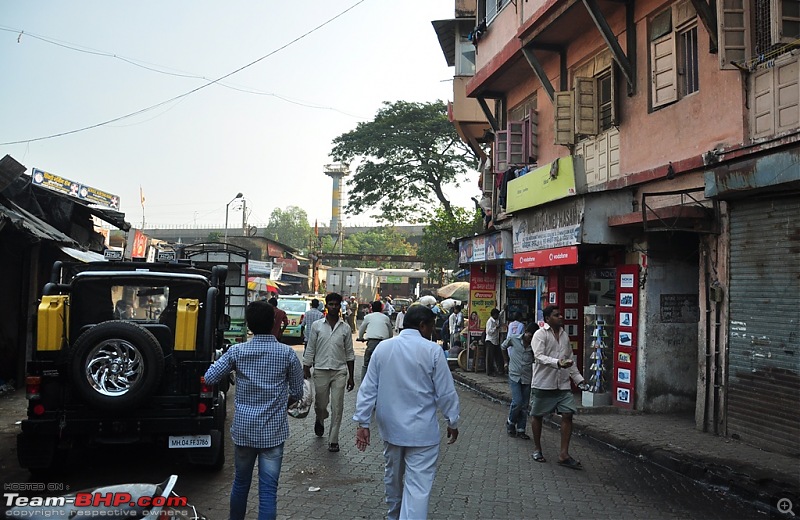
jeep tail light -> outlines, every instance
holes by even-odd
[[[37,376],[27,376],[26,379],[26,396],[28,400],[38,399],[41,398],[40,388],[41,382],[41,377]]]
[[[205,414],[208,409],[207,403],[203,402],[199,402],[197,407],[197,411],[199,415]]]
[[[33,413],[38,416],[43,415],[45,412],[45,408],[42,404],[38,404],[33,407]]]
[[[200,377],[200,393],[199,398],[213,398],[213,392],[212,385],[206,384],[204,377]]]

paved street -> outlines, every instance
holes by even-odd
[[[580,438],[573,438],[572,454],[583,463],[584,471],[571,470],[556,465],[558,432],[548,427],[544,431],[545,465],[531,461],[532,442],[506,437],[504,427],[506,407],[459,385],[462,413],[459,442],[442,448],[440,465],[431,500],[431,518],[497,519],[506,518],[714,518],[767,518],[755,509],[659,467]],[[380,518],[384,515],[381,444],[378,438],[364,454],[354,447],[354,428],[351,420],[357,390],[347,394],[340,453],[328,453],[325,439],[317,438],[313,432],[313,413],[305,419],[290,419],[291,435],[287,443],[279,491],[279,517],[324,519],[337,518]],[[232,471],[232,446],[228,442],[228,466],[220,473],[208,473],[146,449],[110,448],[83,454],[70,475],[52,478],[53,482],[63,482],[73,489],[118,482],[158,482],[175,472],[181,476],[176,490],[212,519],[226,518]],[[3,467],[4,483],[30,480],[22,469]],[[257,496],[251,492],[249,517],[255,518]],[[364,345],[355,343],[360,354]]]

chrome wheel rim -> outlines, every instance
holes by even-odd
[[[112,397],[124,395],[140,383],[144,372],[144,363],[141,353],[137,347],[126,340],[118,339],[109,339],[101,342],[91,350],[87,357],[85,373],[88,382],[95,391],[103,395]]]

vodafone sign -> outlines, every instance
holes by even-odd
[[[564,265],[573,265],[578,263],[578,251],[577,246],[548,249],[518,253],[514,254],[513,265],[514,269],[527,268],[531,268]]]

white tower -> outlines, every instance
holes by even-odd
[[[329,176],[333,179],[332,196],[332,217],[330,223],[330,232],[333,236],[339,233],[341,224],[340,218],[341,214],[342,190],[342,178],[350,173],[347,165],[339,163],[325,165],[325,175]]]

